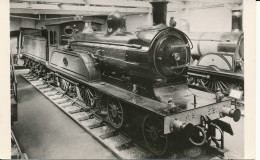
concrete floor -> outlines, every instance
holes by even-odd
[[[233,152],[231,153],[236,155],[230,155],[239,158],[243,158],[244,156],[244,117],[241,117],[240,121],[236,122],[234,122],[232,118],[227,117],[220,119],[230,124],[232,127],[234,134],[232,137],[229,133],[224,133],[225,138],[224,140],[225,148]]]
[[[27,154],[30,159],[67,159],[71,158],[76,159],[115,159],[115,157],[110,151],[106,149],[82,129],[73,121],[56,107],[47,99],[32,86],[19,75],[18,76],[18,99],[19,103],[18,110],[18,121],[14,123],[12,129],[23,152]]]

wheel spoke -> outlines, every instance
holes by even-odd
[[[209,89],[212,91],[214,87],[214,85],[213,81],[210,81],[211,86],[210,87]]]
[[[218,87],[217,86],[217,81],[214,81],[214,90],[212,91],[216,92]]]
[[[220,81],[226,89],[227,90],[229,90],[228,83],[226,84],[223,83],[225,82]]]
[[[207,81],[203,84],[205,85],[210,82],[208,81]]]
[[[224,90],[223,85],[220,85],[221,89],[221,90],[225,91],[225,88]]]
[[[213,86],[213,82],[211,81],[210,80],[210,85],[207,87],[212,91]]]

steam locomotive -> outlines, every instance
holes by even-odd
[[[231,90],[235,90],[240,92],[244,92],[244,36],[243,32],[229,32],[225,33],[187,33],[192,40],[194,49],[192,51],[193,59],[198,59],[195,64],[189,66],[189,86],[194,87],[202,88],[206,91],[210,92],[215,93],[219,90],[226,95],[229,95]],[[238,99],[242,100],[243,96]]]
[[[111,13],[107,19],[107,32],[92,32],[90,22],[76,21],[47,25],[47,29],[33,34],[26,34],[26,29],[21,29],[21,35],[20,48],[22,52],[25,64],[29,68],[31,73],[63,89],[69,96],[73,96],[84,102],[83,108],[95,110],[97,114],[105,114],[109,124],[118,130],[132,125],[139,129],[148,148],[152,153],[159,156],[167,154],[179,146],[177,142],[181,139],[195,145],[204,145],[211,141],[218,144],[215,133],[219,130],[222,136],[224,131],[233,135],[230,125],[219,119],[225,116],[231,117],[238,122],[240,118],[240,110],[236,108],[231,108],[231,100],[228,98],[193,89],[188,88],[186,75],[191,59],[191,44],[186,34],[179,30],[166,25],[167,1],[151,1],[153,8],[153,26],[140,29],[134,34],[126,31],[124,16],[118,12]],[[223,150],[224,143],[220,146]]]
[[[242,31],[242,13],[236,10],[232,12],[232,32],[205,32],[201,33],[191,32],[186,32],[193,44],[191,51],[193,59],[195,60],[193,64],[189,66],[189,73],[188,71],[189,79],[189,86],[199,88],[209,92],[215,93],[219,90],[226,95],[229,95],[232,90],[243,93],[241,97],[237,97],[238,99],[243,100],[244,82],[244,34]]]

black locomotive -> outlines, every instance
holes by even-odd
[[[73,96],[81,100],[85,109],[93,109],[98,113],[106,115],[109,123],[115,128],[121,129],[130,125],[140,128],[145,142],[147,146],[153,154],[162,155],[169,153],[173,147],[178,148],[178,146],[174,146],[175,140],[181,137],[195,145],[203,145],[212,140],[216,143],[215,133],[218,129],[223,135],[223,131],[233,134],[233,132],[229,125],[218,119],[225,116],[231,117],[237,122],[240,118],[240,110],[235,108],[231,108],[231,100],[220,96],[216,99],[215,95],[197,90],[189,90],[187,83],[187,67],[189,66],[191,57],[189,40],[184,33],[176,29],[166,25],[167,1],[152,1],[153,11],[153,26],[144,28],[134,33],[127,32],[125,26],[125,18],[119,12],[115,12],[109,15],[107,21],[107,32],[94,32],[91,28],[91,22],[76,21],[47,25],[47,30],[32,35],[28,34],[21,30],[23,40],[19,46],[23,46],[22,53],[25,61],[25,65],[31,69],[31,73],[63,89],[68,95]]]

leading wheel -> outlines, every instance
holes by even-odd
[[[125,121],[124,111],[122,106],[120,102],[118,100],[110,98],[111,99],[108,99],[107,105],[107,109],[108,117],[112,126],[116,128],[117,129],[121,128],[124,125]]]
[[[144,118],[142,126],[142,130],[145,142],[150,151],[154,154],[158,156],[167,155],[169,152],[171,147],[170,146],[170,139],[169,135],[165,135],[164,133],[164,129],[163,120],[158,118],[157,117],[148,115]]]

